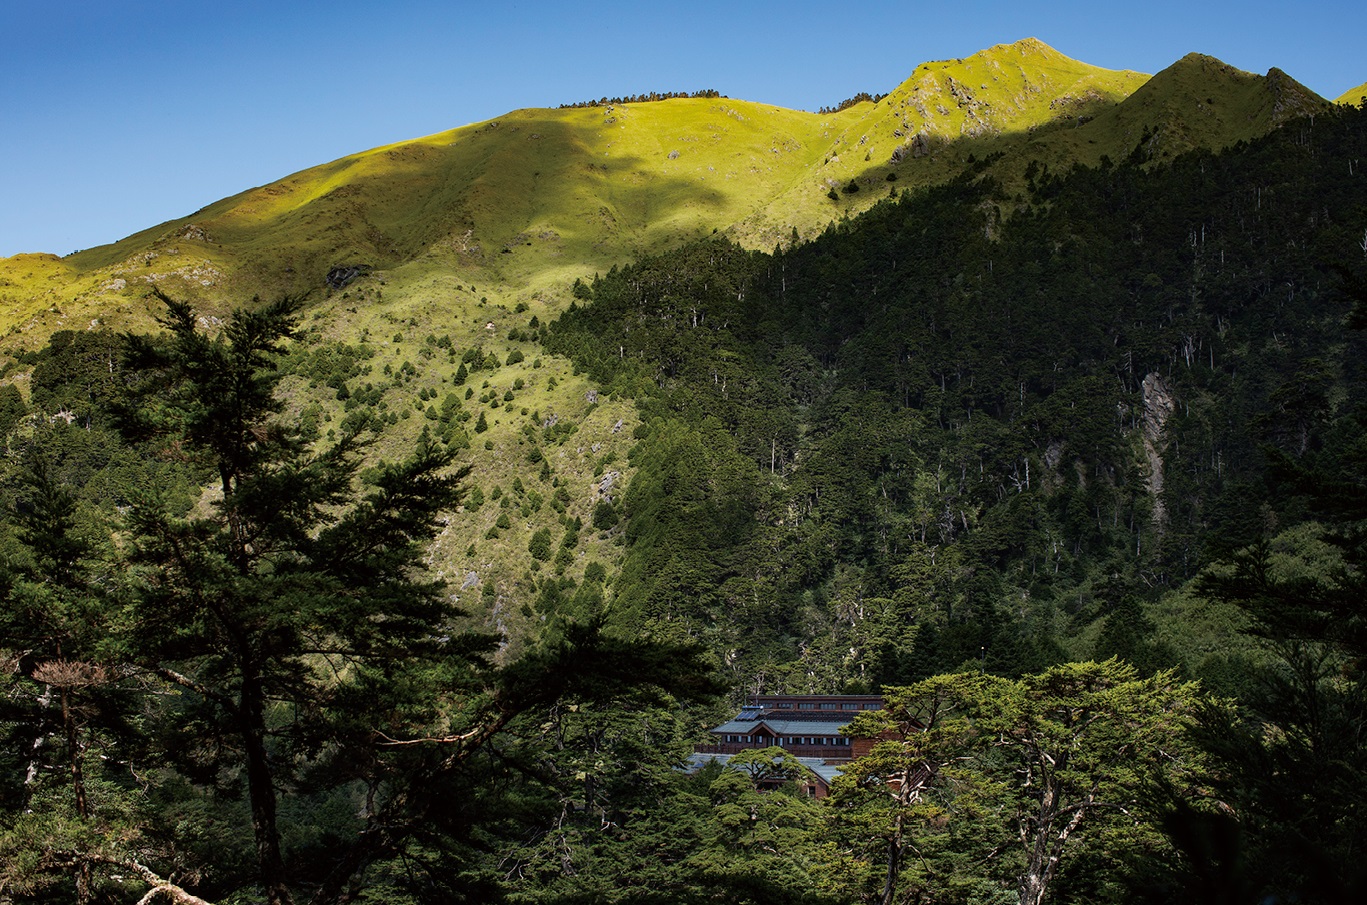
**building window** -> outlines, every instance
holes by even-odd
[[[811,710],[816,709],[816,702],[799,702],[798,708],[804,710]]]
[[[844,702],[841,706],[842,709],[847,710],[856,710],[860,709],[859,703],[855,702]]]

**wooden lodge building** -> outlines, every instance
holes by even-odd
[[[882,709],[882,698],[878,695],[768,695],[755,697],[741,709],[737,716],[711,730],[712,741],[697,745],[690,761],[691,768],[695,770],[711,760],[726,763],[734,755],[746,750],[779,747],[797,758],[810,774],[798,781],[803,791],[811,797],[824,798],[841,766],[869,753],[875,740],[844,735],[844,728],[860,711]]]

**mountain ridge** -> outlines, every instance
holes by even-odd
[[[257,186],[113,243],[59,258],[32,255],[0,260],[0,327],[14,336],[94,323],[146,323],[145,286],[155,284],[212,310],[275,294],[320,292],[324,274],[334,266],[363,263],[396,274],[391,297],[453,277],[478,284],[495,305],[525,305],[549,314],[566,304],[568,286],[580,276],[712,233],[721,233],[751,248],[766,248],[816,234],[832,220],[864,211],[885,192],[943,183],[998,157],[989,172],[1007,184],[1021,184],[1029,161],[1038,160],[1056,169],[1128,155],[1143,136],[1156,160],[1196,147],[1222,148],[1328,104],[1277,70],[1254,76],[1195,53],[1154,76],[1099,68],[1072,59],[1033,37],[961,58],[923,63],[885,97],[824,115],[729,98],[686,98],[582,108],[516,110],[496,119],[360,152]]]
[[[1334,103],[1346,105],[1358,106],[1367,101],[1367,81],[1362,84],[1345,92],[1336,99]]]

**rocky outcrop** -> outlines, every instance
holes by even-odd
[[[1143,447],[1148,467],[1146,485],[1153,502],[1153,523],[1160,532],[1167,522],[1167,514],[1163,499],[1164,481],[1163,454],[1167,447],[1166,424],[1174,409],[1174,400],[1170,389],[1157,372],[1147,374],[1142,383],[1142,400],[1143,406],[1142,425]]]
[[[359,277],[369,274],[372,269],[371,265],[361,265],[336,266],[330,269],[326,276],[326,283],[332,290],[341,290]]]

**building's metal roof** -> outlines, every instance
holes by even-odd
[[[762,726],[767,728],[777,736],[843,736],[842,728],[849,724],[849,719],[777,719],[766,718],[758,720],[746,720],[734,719],[712,729],[712,733],[724,735],[729,734],[752,735]]]
[[[880,700],[875,696],[863,696],[851,701],[841,697],[809,700],[801,696],[780,699],[761,699],[744,704],[734,720],[743,722],[770,719],[805,720],[814,721],[849,720],[860,713],[872,709],[879,709]]]
[[[806,767],[821,778],[829,786],[832,781],[840,775],[840,769],[845,764],[831,764],[820,758],[805,757],[796,758]]]

